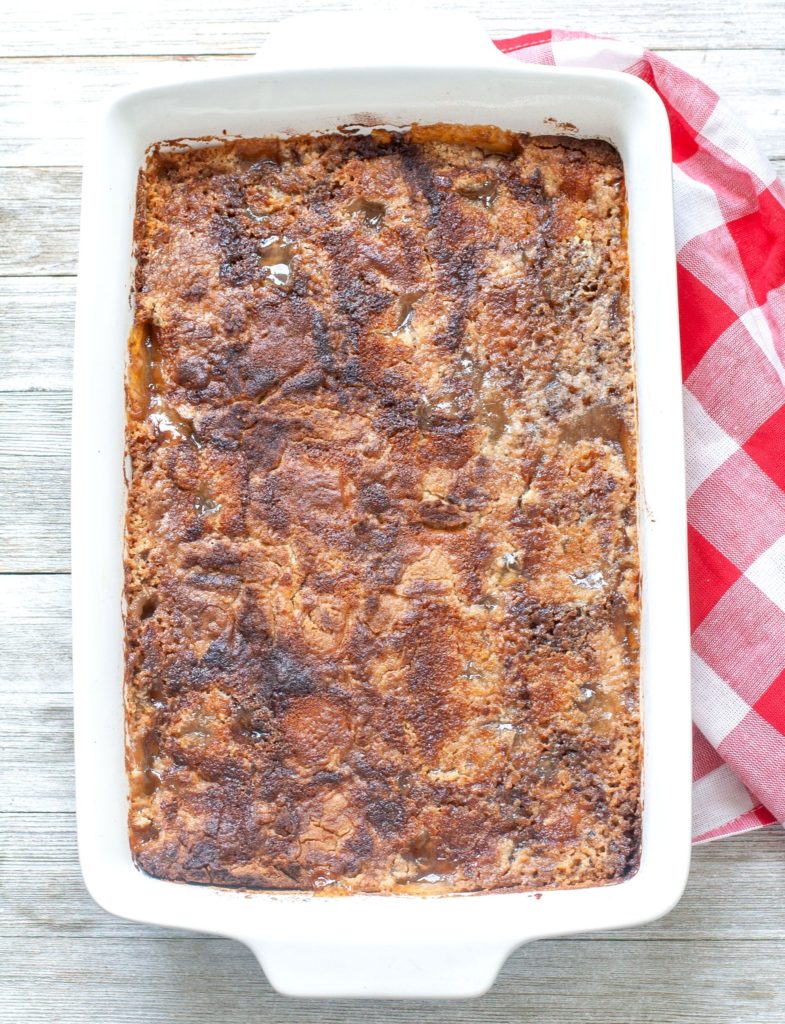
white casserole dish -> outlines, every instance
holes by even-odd
[[[124,93],[105,107],[85,164],[74,378],[73,473],[73,591],[77,801],[80,857],[86,884],[98,904],[124,918],[230,936],[251,946],[277,990],[294,995],[434,997],[475,995],[489,988],[510,950],[534,938],[639,924],[668,912],[686,883],[690,850],[691,729],[683,444],[669,132],[665,111],[653,91],[638,80],[618,73],[525,66],[500,55],[474,20],[464,15],[427,14],[413,27],[388,14],[307,15],[282,24],[252,63],[192,67],[176,79]],[[608,138],[621,152],[626,173],[640,431],[640,520],[642,576],[642,701],[645,735],[643,848],[640,871],[620,885],[582,890],[460,896],[319,896],[223,890],[151,879],[134,867],[129,850],[124,759],[122,590],[124,370],[132,314],[129,301],[135,185],[147,146],[162,139],[229,133],[254,136],[320,131],[357,121],[396,124],[446,122],[493,125],[536,133],[559,132],[558,122],[569,122],[580,136]]]

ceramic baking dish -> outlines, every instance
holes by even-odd
[[[80,859],[87,886],[98,904],[124,918],[230,936],[251,946],[277,990],[295,995],[432,997],[473,995],[488,988],[511,949],[534,938],[640,924],[666,913],[681,895],[687,876],[690,846],[690,692],[682,422],[669,134],[666,113],[653,91],[633,77],[609,72],[525,66],[499,54],[476,21],[464,15],[422,14],[414,25],[391,15],[306,15],[280,25],[261,53],[250,62],[196,67],[158,85],[145,84],[110,101],[91,143],[85,167],[76,336],[73,444],[73,599],[77,801]],[[124,364],[132,313],[129,302],[135,185],[147,146],[162,139],[221,135],[257,136],[328,130],[347,123],[406,125],[414,121],[486,124],[532,133],[565,132],[610,140],[623,156],[629,203],[629,236],[640,432],[640,523],[642,578],[642,704],[644,724],[644,807],[642,861],[637,875],[618,885],[580,890],[458,896],[320,896],[224,890],[152,879],[133,866],[126,829],[127,787],[124,765],[122,574],[124,491]]]

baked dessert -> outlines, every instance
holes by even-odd
[[[137,262],[127,395],[127,448],[130,461],[126,530],[126,693],[131,849],[139,867],[163,879],[255,888],[417,893],[588,886],[619,881],[637,870],[640,843],[639,566],[636,527],[636,430],[622,165],[607,143],[439,125],[411,129],[154,149],[140,178],[135,227]]]

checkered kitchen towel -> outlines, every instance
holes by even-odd
[[[652,85],[664,102],[671,125],[687,457],[694,738],[694,841],[699,842],[785,820],[785,188],[748,133],[710,88],[660,57],[635,46],[573,32],[555,30],[495,42],[501,52],[530,63],[604,68],[632,73]]]

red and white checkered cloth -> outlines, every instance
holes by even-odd
[[[694,734],[694,842],[704,841],[785,820],[785,188],[746,130],[710,88],[657,55],[636,46],[574,32],[555,30],[495,42],[501,52],[530,63],[612,69],[636,75],[654,88],[665,105],[671,125],[686,438],[692,639],[692,674]]]

